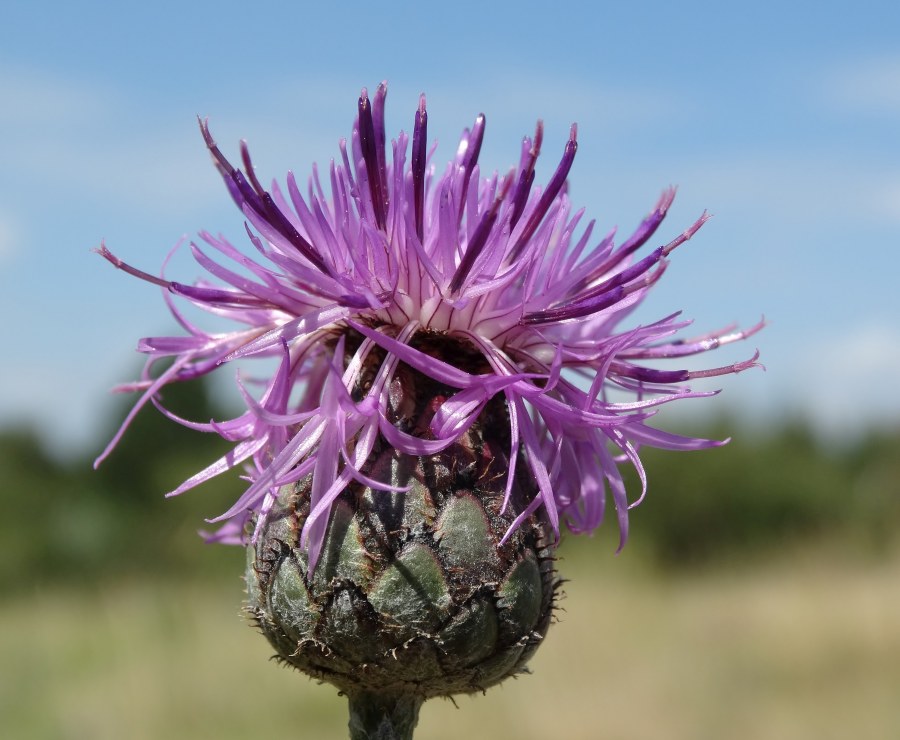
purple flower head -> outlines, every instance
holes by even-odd
[[[543,188],[534,185],[535,165],[542,147],[543,125],[523,140],[519,165],[504,175],[482,175],[478,162],[486,125],[482,115],[462,134],[456,155],[440,175],[429,161],[425,97],[421,97],[411,131],[386,144],[384,122],[385,84],[370,98],[363,89],[350,140],[340,142],[341,161],[329,165],[327,190],[315,169],[304,194],[292,173],[268,190],[257,180],[246,144],[241,144],[242,171],[225,159],[204,121],[199,125],[214,162],[245,219],[250,253],[204,231],[189,250],[212,280],[187,285],[129,267],[102,246],[98,252],[120,269],[159,286],[184,335],[141,339],[138,348],[149,356],[141,381],[121,387],[142,394],[98,463],[109,454],[137,411],[149,401],[176,422],[233,441],[233,449],[170,492],[175,496],[231,468],[244,468],[250,484],[230,509],[211,521],[223,524],[209,540],[242,543],[248,521],[255,519],[255,538],[283,485],[308,478],[310,512],[300,539],[315,566],[333,502],[352,481],[387,491],[391,486],[368,477],[365,464],[379,439],[410,455],[432,455],[455,443],[496,396],[504,398],[511,432],[506,488],[508,500],[518,463],[534,477],[536,495],[512,527],[540,509],[558,535],[561,521],[573,532],[590,532],[602,522],[606,498],[611,495],[623,543],[627,537],[628,510],[643,498],[647,482],[638,452],[642,444],[671,449],[698,449],[722,443],[676,436],[648,424],[662,403],[706,395],[683,386],[690,379],[738,372],[756,365],[756,356],[737,364],[700,371],[653,369],[644,362],[696,354],[753,335],[764,323],[745,330],[727,329],[691,339],[675,338],[687,324],[676,312],[649,325],[620,326],[665,271],[669,255],[705,223],[705,214],[679,235],[638,259],[637,252],[654,237],[674,197],[669,188],[631,236],[616,246],[614,231],[596,240],[593,221],[581,228],[583,210],[573,211],[565,183],[578,147],[574,124],[555,172]],[[206,375],[230,361],[249,357],[276,358],[277,369],[255,396],[237,381],[247,409],[233,420],[198,423],[180,418],[160,405],[157,395],[165,385]],[[390,407],[391,388],[403,366],[449,388],[443,402],[414,418],[400,418]],[[213,334],[193,324],[178,307],[176,297],[234,323],[234,330]],[[637,469],[643,490],[630,501],[619,469],[624,463]]]

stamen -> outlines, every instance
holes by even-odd
[[[420,242],[424,241],[424,201],[425,175],[427,155],[427,122],[426,99],[424,93],[420,97],[419,106],[415,116],[412,147],[411,169],[413,184],[415,222],[416,233]]]
[[[645,217],[632,235],[617,249],[611,252],[606,259],[592,269],[574,288],[578,290],[584,288],[597,278],[609,272],[646,243],[656,231],[664,219],[674,199],[676,190],[673,186],[663,192],[652,212]],[[705,220],[705,213],[692,229],[688,229],[691,235]],[[670,251],[679,245],[673,242],[668,245]]]
[[[241,171],[234,168],[224,156],[213,139],[205,121],[198,119],[203,137],[209,150],[235,201],[240,208],[248,207],[266,221],[320,271],[333,277],[333,272],[310,243],[303,237],[278,208],[271,196],[261,185],[255,175],[246,142],[241,143],[242,159],[245,165],[250,183]]]
[[[643,259],[618,273],[598,285],[579,294],[575,292],[572,302],[580,304],[592,299],[620,285],[626,284],[647,270],[653,265],[666,257],[679,246],[689,240],[696,232],[711,217],[705,210],[700,218],[696,221],[681,234],[664,246],[659,247]],[[583,287],[583,280],[579,285]]]
[[[621,362],[611,362],[610,367],[611,372],[643,382],[662,383],[679,383],[694,379],[715,377],[728,374],[737,374],[751,368],[758,367],[765,368],[758,361],[759,353],[758,349],[751,358],[734,364],[702,370],[690,371],[682,369],[669,371],[643,367]]]
[[[373,127],[378,167],[379,177],[386,199],[385,203],[387,207],[387,188],[386,165],[386,139],[384,115],[387,86],[386,81],[382,81],[378,86],[372,104]]]
[[[524,143],[530,144],[530,150],[527,155],[527,159],[522,167],[513,200],[513,206],[511,218],[511,228],[515,227],[523,211],[535,177],[535,166],[540,153],[543,137],[543,121],[537,121],[533,143],[526,138]]]
[[[564,154],[557,169],[540,198],[524,228],[510,252],[509,262],[515,261],[521,251],[531,238],[565,182],[577,151],[577,124],[572,124],[569,139],[565,148]]]
[[[255,167],[253,166],[246,140],[242,140],[240,144],[241,154],[245,173],[255,191],[260,197],[264,197],[266,192],[257,178],[255,174]]]
[[[619,286],[630,282],[649,269],[654,264],[658,262],[667,254],[665,247],[659,247],[643,259],[596,286],[575,296],[569,303],[582,303],[597,297]]]
[[[666,256],[679,246],[690,239],[702,225],[712,217],[708,212],[704,210],[699,219],[698,219],[680,235],[663,247],[663,254]]]
[[[364,87],[358,102],[358,112],[360,145],[366,169],[375,220],[378,228],[384,230],[386,225],[385,212],[386,203],[382,179],[382,174],[379,170],[377,146],[371,107],[366,90]]]
[[[467,144],[462,163],[463,171],[463,183],[461,191],[460,203],[458,217],[458,221],[461,221],[466,201],[466,195],[473,170],[477,163],[483,141],[486,121],[485,115],[481,112],[476,118],[471,131],[467,137]]]
[[[524,314],[518,323],[522,325],[538,324],[570,320],[591,315],[617,304],[630,294],[655,284],[666,270],[667,262],[663,261],[659,263],[656,270],[626,285],[619,285],[589,298],[579,298],[576,302],[553,308]]]
[[[212,156],[217,167],[223,175],[232,176],[234,172],[234,168],[223,155],[214,140],[208,126],[208,119],[201,119],[198,115],[198,123],[206,145]]]
[[[171,290],[173,285],[171,282],[155,276],[133,267],[123,261],[110,252],[103,242],[101,246],[93,251],[103,257],[117,268],[131,275],[164,288]]]
[[[758,349],[750,359],[730,365],[705,370],[691,371],[688,374],[688,379],[713,377],[728,374],[737,374],[751,368],[756,367],[765,368],[758,360],[760,354]]]
[[[503,179],[500,191],[495,198],[489,210],[480,221],[461,261],[455,272],[450,284],[450,293],[455,293],[459,290],[479,255],[481,254],[497,218],[501,205],[505,200],[511,187],[512,177],[509,176]]]

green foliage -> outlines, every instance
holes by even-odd
[[[225,511],[245,486],[236,474],[223,476],[179,497],[166,499],[163,494],[230,449],[216,434],[205,435],[178,427],[151,407],[141,412],[111,457],[95,472],[88,458],[64,465],[45,453],[35,432],[19,429],[0,430],[0,462],[4,516],[0,518],[0,584],[5,592],[33,589],[36,584],[101,578],[132,573],[179,574],[235,574],[241,572],[244,555],[238,548],[206,547],[195,532],[208,526],[204,520]],[[707,437],[722,438],[731,434],[735,440],[721,448],[691,453],[641,450],[650,483],[646,501],[631,511],[632,533],[629,548],[648,552],[662,567],[674,567],[744,556],[806,538],[839,538],[877,553],[896,541],[900,525],[900,431],[874,433],[842,449],[830,449],[819,442],[807,424],[793,423],[752,434],[730,419],[704,431]],[[230,416],[211,399],[209,385],[191,383],[166,389],[165,403],[182,416],[201,421]],[[127,398],[111,420],[110,436],[133,399]],[[631,491],[640,490],[637,479],[629,481]]]
[[[647,449],[641,451],[651,484],[646,501],[632,511],[634,539],[646,545],[660,565],[678,566],[734,557],[797,540],[840,536],[864,547],[880,549],[889,544],[900,526],[900,434],[873,435],[845,449],[830,449],[817,440],[808,424],[793,422],[760,435],[741,430],[740,425],[730,421],[704,431],[709,438],[725,438],[727,428],[735,438],[724,447],[686,454]]]
[[[244,555],[235,548],[207,548],[197,535],[197,530],[208,526],[203,521],[224,511],[240,492],[242,483],[235,478],[212,481],[179,497],[166,500],[164,493],[227,451],[230,446],[214,434],[206,435],[180,428],[151,407],[142,410],[110,458],[95,471],[89,458],[62,464],[47,454],[34,432],[15,429],[0,431],[0,474],[3,480],[4,515],[0,520],[0,585],[5,591],[30,590],[43,583],[100,578],[113,574],[144,573],[217,572],[231,566],[233,574],[241,571]],[[196,382],[167,388],[165,403],[185,417],[201,421],[223,417],[224,413],[211,402],[207,387]],[[113,415],[116,423],[123,418],[134,398],[127,398]],[[98,444],[98,448],[114,433],[113,426]]]

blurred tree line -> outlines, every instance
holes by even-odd
[[[149,404],[137,416],[111,456],[94,471],[92,456],[61,463],[46,453],[34,431],[15,429],[0,430],[0,466],[5,516],[0,519],[0,587],[9,590],[29,589],[43,583],[81,582],[86,579],[135,574],[190,574],[241,573],[244,559],[240,548],[206,547],[196,532],[216,527],[203,521],[225,511],[245,487],[236,476],[225,476],[175,498],[167,498],[163,495],[232,447],[217,435],[196,433],[170,421]],[[214,401],[208,383],[193,382],[168,386],[162,395],[166,406],[179,415],[201,422],[233,416]],[[134,402],[134,396],[126,395],[111,416],[106,431],[95,440],[97,453],[106,445]]]
[[[138,416],[111,457],[95,472],[89,459],[60,463],[44,452],[36,434],[19,429],[0,430],[0,472],[4,503],[0,526],[0,587],[7,593],[53,584],[136,574],[235,576],[243,570],[241,548],[206,547],[196,535],[208,519],[227,509],[246,485],[235,475],[225,475],[171,500],[162,495],[231,448],[215,434],[202,435],[174,424],[150,407]],[[641,450],[651,485],[646,502],[632,511],[632,547],[638,547],[665,568],[693,565],[762,551],[788,539],[835,537],[877,553],[895,541],[900,525],[900,429],[871,434],[841,448],[829,450],[818,441],[809,426],[798,421],[753,434],[733,420],[723,420],[709,428],[695,431],[712,438],[735,437],[726,447],[692,453]],[[194,383],[166,388],[164,401],[173,411],[192,420],[225,419],[230,414],[212,399],[208,384]],[[124,398],[120,411],[110,422],[109,437],[133,400]],[[640,490],[638,482],[632,477],[630,491]]]
[[[671,567],[689,566],[753,554],[764,549],[806,541],[831,539],[877,556],[900,539],[900,429],[874,431],[841,445],[825,445],[805,420],[788,421],[764,431],[748,431],[737,419],[727,419],[703,429],[695,429],[696,436],[733,440],[721,448],[691,452],[671,452],[646,448],[640,452],[650,480],[646,501],[631,511],[634,542],[644,544],[657,563]],[[630,490],[641,490],[634,475]]]

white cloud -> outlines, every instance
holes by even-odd
[[[0,266],[8,263],[15,255],[18,250],[19,230],[12,220],[6,214],[0,213]]]
[[[846,63],[828,75],[822,88],[824,97],[833,104],[859,112],[890,113],[900,114],[900,55],[894,54],[861,59]]]
[[[875,212],[896,223],[900,223],[900,176],[899,176],[891,182],[886,182],[876,189],[872,202]]]
[[[900,422],[900,399],[893,378],[895,368],[900,367],[900,329],[886,324],[871,323],[798,349],[796,356],[804,359],[797,363],[794,391],[802,397],[802,405],[818,423],[818,428],[835,437],[858,430],[872,422],[897,426]]]
[[[830,157],[789,151],[773,152],[738,152],[705,160],[692,153],[691,158],[679,163],[666,162],[652,163],[648,167],[678,172],[679,202],[697,201],[715,213],[750,213],[760,223],[789,225],[807,230],[812,224],[817,226],[866,222],[870,226],[894,227],[900,219],[900,171],[885,163],[877,167],[854,158],[852,152],[836,152]],[[644,183],[660,176],[635,167],[633,172],[617,179],[617,184],[632,180]]]
[[[0,69],[0,97],[13,103],[0,111],[0,138],[17,143],[6,152],[7,164],[24,188],[43,189],[48,183],[66,188],[78,197],[163,216],[180,215],[223,202],[222,186],[212,169],[191,111],[152,108],[152,104],[132,97],[129,92],[62,76],[53,77],[31,71]],[[636,127],[651,127],[674,114],[689,115],[671,93],[661,90],[589,87],[576,80],[569,82],[531,77],[523,86],[521,71],[506,74],[502,69],[487,79],[475,80],[465,90],[439,82],[427,89],[431,117],[430,136],[440,140],[439,163],[450,157],[460,131],[480,111],[471,105],[481,105],[488,117],[488,132],[493,144],[484,150],[485,168],[504,170],[518,158],[518,142],[541,116],[547,122],[545,168],[553,168],[563,147],[570,122],[605,133]],[[290,167],[304,180],[313,161],[325,167],[330,157],[339,157],[338,139],[349,135],[358,92],[336,81],[300,80],[292,88],[303,92],[285,101],[285,81],[255,90],[255,106],[199,111],[210,116],[213,133],[228,157],[237,159],[239,138],[247,137],[262,180],[281,179]],[[388,130],[393,136],[400,127],[409,132],[419,90],[389,85]]]
[[[87,123],[98,120],[109,112],[104,95],[99,89],[73,80],[53,78],[30,70],[13,70],[0,68],[0,98],[5,102],[0,108],[0,127],[48,124],[63,120],[70,124]]]
[[[0,109],[0,138],[16,144],[4,150],[4,167],[14,173],[18,189],[46,190],[47,186],[67,188],[73,196],[107,202],[110,209],[120,205],[162,216],[192,212],[209,203],[227,202],[200,135],[193,112],[171,109],[157,110],[148,102],[133,98],[125,92],[59,77],[53,78],[27,70],[0,69],[0,98],[6,102]],[[275,176],[281,178],[298,151],[298,141],[306,148],[318,144],[318,153],[332,151],[337,154],[337,143],[341,130],[327,137],[331,149],[323,149],[323,136],[308,126],[321,124],[309,117],[298,120],[285,116],[283,123],[274,124],[259,112],[267,108],[264,104],[251,110],[204,111],[212,116],[214,133],[229,157],[238,157],[237,144],[242,135],[260,143],[252,147],[263,181]],[[305,174],[313,153],[295,163]],[[0,184],[0,199],[11,198],[4,191],[12,182]],[[285,152],[276,162],[271,152]]]
[[[150,128],[138,129],[124,121],[122,111],[135,107],[112,91],[96,85],[62,77],[52,77],[30,70],[0,69],[0,97],[5,103],[0,112],[0,138],[15,145],[5,149],[5,168],[14,173],[17,190],[42,190],[62,186],[74,194],[122,202],[135,202],[152,190],[155,195],[154,210],[174,204],[196,188],[196,182],[176,168],[186,155],[186,147],[176,137],[163,135]],[[12,199],[12,192],[0,187],[0,197]]]

